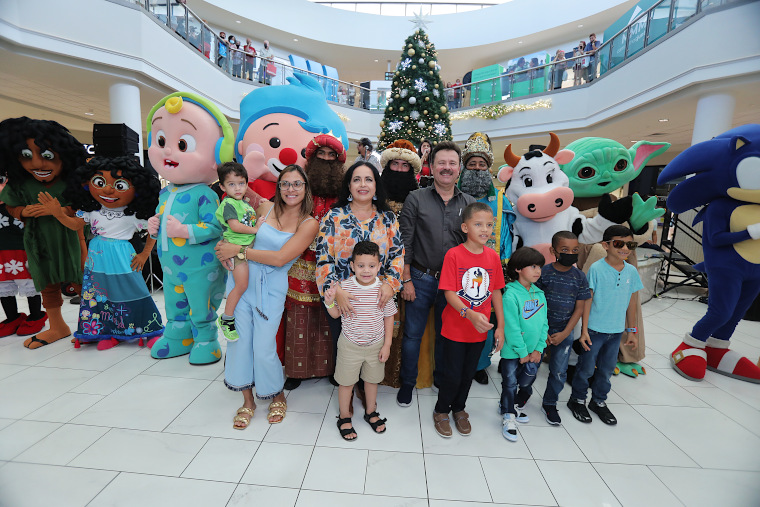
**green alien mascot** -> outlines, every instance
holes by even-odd
[[[599,201],[603,195],[616,191],[638,176],[642,170],[651,159],[663,153],[670,147],[670,143],[639,141],[629,148],[611,139],[592,137],[585,137],[571,143],[565,148],[574,152],[575,156],[571,162],[560,166],[569,178],[574,195],[573,205],[588,217],[596,215]],[[635,234],[634,239],[640,244],[651,239],[656,229],[656,219],[664,214],[664,210],[655,208],[657,198],[653,196],[645,201],[636,193],[633,197],[633,213],[629,221],[631,228]],[[637,363],[645,356],[645,344],[641,303],[637,292],[633,297],[636,301],[638,321],[637,326],[638,346],[634,349],[621,343],[616,373],[621,372],[633,378],[646,371]],[[606,256],[601,244],[582,246],[577,265],[587,273],[592,263]],[[637,267],[636,255],[630,255],[628,262]],[[610,195],[612,199],[616,199],[615,195]]]

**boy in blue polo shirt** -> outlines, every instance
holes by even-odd
[[[579,356],[572,384],[572,393],[567,405],[575,418],[584,423],[590,423],[592,419],[585,405],[589,381],[593,374],[592,395],[587,408],[596,413],[605,424],[613,425],[618,422],[605,403],[611,387],[610,378],[616,365],[618,351],[625,332],[625,345],[635,350],[638,344],[635,325],[637,321],[636,305],[631,302],[631,295],[643,288],[637,269],[624,261],[636,247],[631,230],[624,226],[614,225],[605,230],[602,245],[607,253],[606,257],[594,263],[589,270],[587,278],[592,295],[591,302],[585,309],[580,342],[584,350]]]

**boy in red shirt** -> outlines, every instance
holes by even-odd
[[[447,303],[442,315],[442,342],[443,348],[442,381],[433,415],[435,429],[440,436],[448,438],[453,434],[449,420],[448,412],[453,412],[455,426],[461,435],[470,435],[471,427],[464,407],[488,331],[493,327],[489,320],[493,300],[497,324],[494,334],[495,350],[500,350],[504,342],[504,322],[501,290],[506,286],[499,256],[494,250],[484,247],[491,237],[494,219],[491,207],[485,203],[476,202],[467,206],[463,212],[462,230],[467,236],[465,243],[451,249],[445,255],[438,288],[444,291]]]

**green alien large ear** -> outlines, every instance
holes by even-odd
[[[633,161],[633,165],[635,170],[634,174],[638,175],[641,170],[646,166],[649,160],[665,152],[672,144],[665,142],[638,141],[628,150]]]

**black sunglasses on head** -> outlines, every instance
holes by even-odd
[[[605,241],[605,242],[610,244],[615,248],[623,248],[623,246],[627,246],[629,250],[635,250],[638,244],[634,241],[612,240]]]

